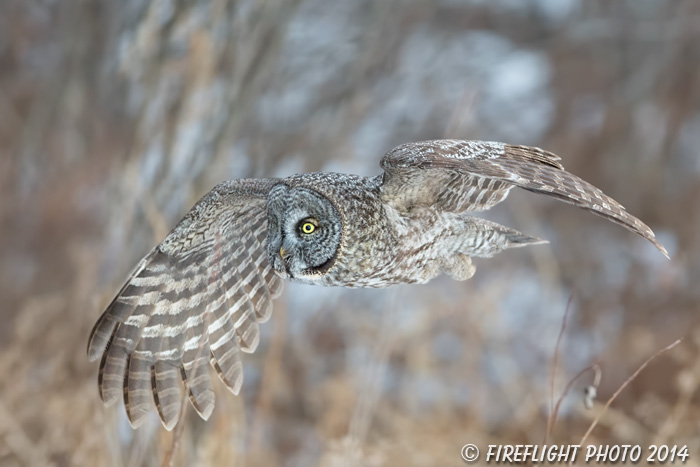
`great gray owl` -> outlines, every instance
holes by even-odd
[[[504,200],[513,186],[555,197],[602,216],[642,236],[668,256],[649,228],[599,189],[564,170],[556,155],[537,148],[492,142],[439,140],[401,145],[387,153],[380,162],[385,173],[371,178],[335,173],[308,173],[281,179],[248,179],[222,182],[200,200],[165,239],[141,261],[93,328],[88,347],[89,360],[101,359],[98,377],[100,396],[107,405],[123,397],[130,424],[138,426],[154,404],[165,427],[171,430],[180,416],[182,380],[194,409],[207,420],[215,403],[208,368],[210,362],[225,385],[236,395],[242,384],[241,352],[254,352],[259,340],[259,323],[269,320],[273,299],[280,294],[283,279],[330,286],[363,287],[385,287],[400,283],[424,283],[442,272],[462,281],[475,273],[470,257],[489,257],[505,249],[545,242],[497,224],[468,215],[472,212],[483,211]]]

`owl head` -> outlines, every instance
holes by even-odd
[[[327,197],[315,190],[305,187],[298,187],[279,184],[272,189],[268,198],[268,257],[274,269],[283,277],[313,282],[324,275],[334,264],[340,247],[343,225],[340,214],[333,204]]]

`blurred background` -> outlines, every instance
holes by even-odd
[[[592,444],[686,444],[691,454],[687,466],[700,463],[700,163],[700,2],[679,0],[430,0],[426,1],[222,0],[1,0],[0,5],[0,413],[0,465],[366,465],[463,465],[459,451],[465,443],[541,443],[546,433],[550,407],[577,372],[598,361],[601,371],[599,398],[591,411],[583,408],[583,388],[594,380],[590,371],[578,381],[563,402],[548,443],[578,444],[604,403],[647,358],[679,337],[684,342],[652,362],[617,398],[588,439]],[[566,168],[603,189],[652,227],[673,258],[669,261],[642,239],[602,219],[559,202],[516,190],[486,217],[548,240],[552,244],[507,252],[491,260],[476,260],[477,276],[463,283],[441,277],[426,285],[377,290],[351,290],[289,285],[279,300],[256,353],[246,356],[242,396],[234,397],[216,379],[217,405],[209,422],[201,422],[190,407],[178,435],[162,430],[156,416],[134,433],[121,406],[103,408],[96,387],[98,365],[88,363],[85,349],[90,329],[136,262],[162,239],[198,198],[223,179],[287,175],[319,170],[378,175],[380,155],[400,143],[442,137],[494,140],[541,146],[562,156]],[[554,351],[570,296],[571,306],[559,350],[554,396],[549,393]]]

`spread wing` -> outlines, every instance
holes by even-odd
[[[282,281],[268,263],[266,247],[267,229],[266,197],[275,179],[227,181],[219,185],[201,199],[166,238],[142,260],[93,328],[88,345],[88,354],[91,361],[101,358],[98,383],[102,400],[108,405],[123,397],[127,414],[132,426],[139,426],[154,404],[165,427],[171,430],[180,416],[182,380],[194,409],[206,420],[215,405],[208,369],[208,362],[216,369],[219,377],[231,391],[237,394],[242,384],[241,352],[254,352],[259,340],[258,323],[268,320],[272,309],[271,300],[281,293]]]
[[[668,257],[666,250],[656,239],[652,230],[640,220],[627,212],[623,206],[586,181],[564,170],[559,157],[542,149],[494,142],[446,140],[436,140],[401,145],[388,152],[380,163],[385,172],[382,193],[383,199],[401,212],[408,212],[415,206],[434,206],[446,211],[459,212],[485,210],[504,200],[513,186],[554,197],[595,213],[636,233],[647,240]]]

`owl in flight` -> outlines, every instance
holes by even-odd
[[[334,173],[308,173],[280,179],[246,179],[222,182],[203,197],[160,244],[144,257],[93,328],[87,349],[90,361],[101,359],[97,386],[105,405],[123,398],[130,424],[139,427],[154,404],[165,428],[171,430],[181,416],[181,380],[193,407],[206,420],[214,408],[214,395],[208,369],[210,363],[223,383],[236,395],[243,381],[241,354],[253,352],[259,341],[259,324],[270,319],[273,299],[280,294],[284,279],[311,284],[352,287],[384,287],[401,283],[424,283],[444,272],[459,281],[468,279],[476,272],[470,257],[489,257],[505,249],[546,242],[469,214],[488,209],[504,200],[514,186],[560,199],[613,221],[645,238],[668,257],[650,228],[597,188],[564,170],[557,156],[542,149],[494,142],[439,140],[400,145],[381,158],[382,175],[367,177]]]

